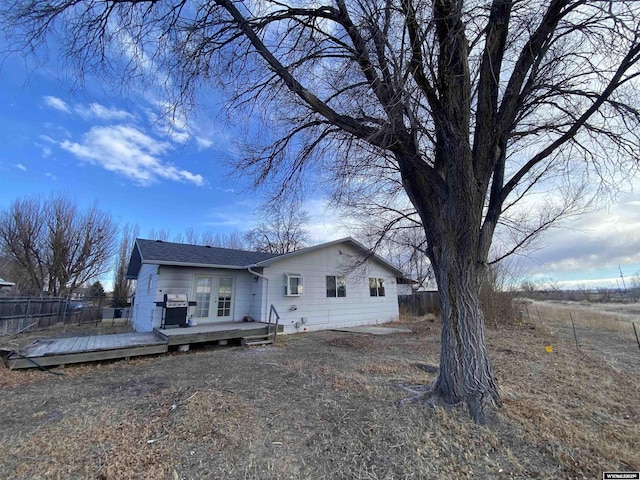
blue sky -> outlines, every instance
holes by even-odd
[[[125,100],[82,92],[72,94],[45,70],[35,70],[27,79],[25,69],[16,62],[5,62],[0,77],[2,83],[0,115],[1,128],[0,167],[4,186],[0,194],[0,202],[3,206],[18,196],[64,192],[82,205],[96,202],[101,209],[110,211],[118,222],[139,224],[142,235],[150,230],[164,228],[176,233],[188,227],[229,231],[244,225],[253,208],[250,198],[236,192],[243,190],[241,185],[232,184],[220,174],[222,159],[227,156],[229,146],[224,132],[214,126],[204,134],[188,132],[184,125],[159,121],[159,107],[143,98]],[[171,225],[167,226],[167,218],[171,218]]]
[[[130,91],[121,97],[95,78],[85,83],[85,89],[73,89],[70,83],[57,78],[52,69],[31,67],[22,59],[4,58],[0,71],[0,209],[18,197],[64,193],[82,206],[97,203],[98,207],[111,213],[118,224],[138,224],[143,238],[152,230],[168,229],[173,236],[191,227],[198,232],[210,231],[225,233],[248,230],[255,224],[254,212],[262,199],[246,185],[228,178],[225,160],[234,153],[232,138],[239,133],[226,125],[215,115],[221,103],[214,92],[208,92],[207,109],[168,120],[161,115],[162,99],[149,92]],[[542,279],[551,278],[568,288],[576,284],[616,286],[619,282],[619,264],[627,278],[640,270],[640,190],[631,181],[616,201],[607,208],[582,217],[547,234],[543,242],[546,246],[522,261],[527,275]],[[311,216],[310,231],[315,243],[349,235],[349,228],[338,220],[321,195],[316,194],[304,204]]]
[[[206,113],[208,117],[201,122],[196,114],[168,120],[163,118],[159,99],[130,92],[126,98],[108,95],[98,85],[91,91],[75,89],[59,80],[47,69],[30,69],[12,57],[4,62],[0,74],[0,173],[2,180],[0,207],[4,208],[16,197],[64,193],[82,205],[97,203],[98,207],[111,213],[119,224],[139,224],[141,237],[153,230],[168,229],[173,236],[191,228],[199,232],[209,231],[225,233],[247,230],[255,224],[254,213],[263,199],[247,185],[230,178],[226,162],[233,153],[232,130],[215,120],[215,99]],[[311,199],[306,206],[313,210],[312,231],[318,241],[329,240],[340,234],[325,222],[325,206],[321,199]]]

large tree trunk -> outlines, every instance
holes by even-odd
[[[452,405],[465,402],[472,417],[477,422],[484,423],[489,419],[493,410],[501,404],[497,386],[485,345],[484,317],[479,299],[479,289],[483,266],[478,266],[471,255],[458,252],[444,241],[439,250],[435,273],[438,284],[442,324],[440,366],[438,375],[428,392],[430,402]]]
[[[422,219],[428,244],[428,252],[438,286],[442,323],[440,368],[436,379],[427,391],[416,396],[414,400],[437,404],[453,405],[465,402],[474,421],[485,423],[495,408],[501,404],[497,386],[485,345],[485,327],[479,292],[486,266],[488,246],[481,244],[482,207],[484,191],[478,188],[473,176],[462,167],[448,175],[456,175],[459,180],[456,186],[434,191],[420,174],[403,172],[404,187]],[[461,160],[454,165],[469,165],[470,153],[464,141],[448,143],[455,147],[443,152]],[[398,156],[401,169],[419,160]]]

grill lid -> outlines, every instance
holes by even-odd
[[[166,308],[170,308],[187,307],[189,306],[188,301],[188,294],[165,294],[165,304]]]

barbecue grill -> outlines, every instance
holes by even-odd
[[[176,326],[185,327],[187,326],[187,319],[188,307],[196,305],[196,302],[188,302],[188,294],[164,294],[164,302],[159,302],[158,306],[162,306],[163,310],[161,328],[172,327]]]

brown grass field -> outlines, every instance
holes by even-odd
[[[640,470],[640,372],[609,363],[598,350],[579,348],[559,336],[552,312],[546,311],[541,322],[488,327],[488,344],[504,402],[495,424],[483,427],[472,423],[464,409],[430,411],[421,406],[397,407],[404,394],[396,385],[427,382],[434,377],[414,365],[418,362],[438,365],[440,325],[432,317],[408,318],[399,322],[413,333],[375,336],[330,331],[281,337],[274,347],[206,347],[183,353],[55,369],[64,376],[34,370],[10,371],[0,366],[0,479],[387,479],[602,478],[602,471]],[[630,362],[640,363],[639,349]]]

